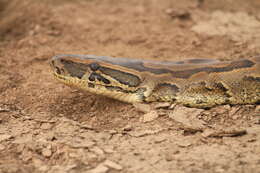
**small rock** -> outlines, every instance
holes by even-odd
[[[230,105],[225,105],[221,106],[218,106],[214,108],[211,109],[211,110],[219,115],[226,113],[229,109],[230,111]]]
[[[171,106],[171,103],[167,102],[161,102],[163,103],[159,103],[155,105],[155,108],[158,109],[163,108],[167,108]]]
[[[0,135],[0,142],[6,140],[10,139],[11,137],[12,139],[12,135],[5,134],[1,134],[3,135]]]
[[[156,111],[151,111],[151,112],[144,114],[142,118],[142,122],[149,122],[155,120],[157,118],[158,118],[159,115],[158,114]]]
[[[254,120],[254,124],[260,124],[260,115],[258,118],[257,116]]]
[[[53,131],[49,131],[44,135],[44,139],[48,141],[52,141],[56,139],[55,134]]]
[[[79,154],[79,153],[72,152],[67,155],[71,158],[76,158],[80,157]]]
[[[155,138],[154,142],[156,143],[160,143],[167,140],[165,139],[167,138],[159,136]]]
[[[125,131],[130,131],[134,128],[132,126],[128,124],[127,126],[126,124],[125,128],[124,126],[122,130]]]
[[[148,113],[151,112],[152,109],[150,105],[141,103],[134,103],[133,106],[139,111],[144,113]]]
[[[208,137],[215,132],[214,130],[210,129],[205,129],[201,135],[204,137]]]
[[[232,107],[230,111],[229,110],[229,114],[230,118],[232,115],[233,117],[232,116],[233,119],[237,117],[236,113],[240,110],[241,107]]]
[[[43,123],[42,122],[41,129],[46,130],[50,129],[52,126],[50,123]]]
[[[109,168],[105,166],[102,164],[99,165],[95,168],[89,171],[89,173],[104,173],[108,172]]]
[[[176,106],[176,108],[172,111],[170,112],[169,117],[177,122],[181,123],[186,127],[188,127],[192,129],[200,129],[204,128],[204,123],[203,121],[198,119],[197,116],[201,114],[204,110],[202,109],[193,108],[189,108],[181,106]]]
[[[174,160],[175,155],[180,153],[179,149],[178,148],[180,147],[176,147],[169,149],[165,154],[165,159],[166,161],[170,161]]]
[[[260,114],[260,105],[258,105],[257,107],[256,105],[255,112],[256,112]],[[260,116],[260,115],[259,114],[259,116]]]
[[[51,157],[52,153],[51,149],[47,148],[43,148],[42,151],[42,155],[45,157]]]
[[[50,166],[45,165],[37,167],[40,172],[45,172],[49,171],[50,168],[48,167]]]
[[[65,168],[66,173],[67,172],[71,172],[71,170],[77,167],[77,164],[69,164],[71,165],[66,165]]]
[[[184,140],[176,144],[179,146],[184,148],[190,146],[191,146],[192,143],[191,142],[187,140],[187,141]]]
[[[110,154],[115,152],[113,149],[113,147],[105,147],[104,150],[104,152]]]
[[[110,168],[117,170],[121,170],[124,168],[122,166],[110,160],[106,160],[103,164]]]
[[[110,135],[114,135],[119,133],[115,130],[108,130],[108,132]]]
[[[1,105],[0,108],[0,112],[10,112],[11,110],[5,105]]]
[[[6,147],[4,145],[0,144],[0,151],[4,150]]]
[[[169,162],[170,161],[174,160],[174,158],[172,154],[170,153],[166,153],[165,158],[165,160]]]
[[[89,130],[94,130],[93,126],[89,124],[85,123],[81,123],[79,124],[81,128]]]
[[[167,112],[166,111],[161,109],[162,110],[158,110],[157,115],[158,113],[159,117],[167,115]]]
[[[172,110],[176,107],[176,105],[178,104],[171,104],[169,108],[167,109]]]
[[[43,166],[43,165],[46,166],[48,166],[40,159],[36,158],[32,158],[32,164],[36,167],[34,168],[39,168]]]
[[[100,148],[96,146],[95,146],[89,150],[91,151],[98,155],[103,156],[104,155],[104,151]]]
[[[78,148],[89,148],[93,146],[94,144],[95,146],[95,142],[94,142],[90,140],[84,139],[86,140],[71,141],[68,142],[68,143],[71,147]]]
[[[163,130],[161,129],[157,129],[159,130],[148,130],[138,131],[130,132],[129,134],[134,137],[141,137],[149,135],[155,134]]]

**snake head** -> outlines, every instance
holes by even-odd
[[[146,96],[150,94],[151,90],[144,85],[145,81],[145,77],[141,76],[125,67],[119,64],[116,58],[98,56],[90,55],[58,55],[51,58],[50,64],[54,77],[59,81],[67,85],[75,87],[92,93],[107,96],[119,100],[132,103],[135,102],[142,102]]]

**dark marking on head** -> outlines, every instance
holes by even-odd
[[[127,91],[120,87],[114,86],[105,86],[106,88],[107,89],[111,91],[118,91],[126,93],[129,93]]]
[[[88,83],[88,87],[91,88],[95,88],[95,85],[92,83]]]
[[[65,68],[72,77],[78,77],[80,79],[83,77],[86,72],[87,68],[88,70],[88,65],[80,63],[75,62],[68,60],[61,59],[61,63],[63,64]]]
[[[110,84],[110,81],[102,76],[100,75],[96,78],[100,81],[101,81],[106,84]]]
[[[128,58],[114,58],[105,56],[85,55],[59,55],[54,58],[65,57],[71,57],[81,59],[93,60],[99,62],[106,62],[113,65],[118,65],[124,67],[133,69],[137,71],[144,72],[149,72],[155,74],[163,74],[168,73],[177,78],[182,78],[186,79],[199,72],[213,73],[233,71],[233,70],[243,68],[250,68],[256,64],[252,61],[244,59],[231,62],[231,63],[225,66],[221,67],[214,66],[216,60],[212,60],[211,66],[205,67],[199,67],[187,70],[174,71],[176,69],[162,68],[154,68],[145,66],[144,64],[153,64],[153,66],[159,65],[158,67],[166,65],[168,67],[172,65],[181,65],[182,61],[178,62],[166,61],[155,61],[143,60]],[[136,76],[129,73],[124,72],[104,67],[100,67],[99,70],[106,74],[111,76],[117,80],[121,83],[131,86],[138,86],[140,83],[140,79]],[[65,60],[67,65],[66,69],[70,71],[70,73],[76,76],[84,76],[83,72],[89,65],[79,63],[75,63],[71,66],[69,60]],[[196,63],[202,62],[201,58],[196,60],[190,60]],[[207,61],[206,65],[210,60],[206,59],[203,61]]]
[[[159,68],[152,68],[144,66],[142,61],[134,60],[129,60],[129,62],[124,62],[126,61],[121,62],[119,61],[115,62],[107,61],[113,64],[117,64],[127,68],[131,68],[138,71],[142,72],[147,71],[156,74],[163,74],[168,73],[172,74],[173,77],[180,78],[188,78],[193,75],[199,72],[213,73],[214,72],[225,72],[232,71],[236,69],[243,68],[249,68],[255,65],[255,63],[249,60],[243,59],[245,60],[240,60],[231,62],[230,64],[224,67],[203,67],[186,70],[178,71],[174,71],[174,69],[170,70],[171,69]],[[203,61],[198,59],[199,60],[192,60],[195,61]],[[204,61],[208,61],[210,60],[206,60]]]
[[[89,65],[91,70],[96,71],[99,69],[100,65],[96,63],[93,63]]]
[[[96,73],[91,73],[90,77],[89,75],[89,80],[91,81],[95,81],[96,78],[98,80],[101,81],[106,84],[110,84],[110,81],[101,75]]]
[[[122,84],[123,84],[127,85],[131,87],[135,87],[139,85],[141,81],[139,77],[129,73],[113,69],[105,67],[100,67],[99,71],[100,70],[103,73],[107,75],[108,75],[116,80]]]
[[[200,64],[207,63],[215,61],[216,60],[204,59],[190,59],[189,58],[188,63],[196,64]]]
[[[178,78],[188,78],[193,75],[199,72],[214,73],[223,72],[227,72],[235,70],[235,69],[246,68],[252,67],[252,66],[256,64],[249,60],[239,60],[241,61],[236,61],[232,62],[228,65],[224,67],[205,67],[192,69],[188,70],[178,71],[171,71],[172,76]]]

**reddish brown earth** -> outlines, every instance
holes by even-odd
[[[139,112],[131,105],[103,97],[81,92],[67,87],[55,81],[50,72],[48,61],[53,55],[70,53],[75,54],[91,54],[124,57],[147,58],[165,60],[179,60],[185,57],[196,57],[224,59],[236,59],[242,57],[254,56],[260,53],[260,0],[254,0],[162,0],[77,0],[73,1],[65,0],[0,0],[0,173],[18,173],[37,172],[60,173],[67,172],[114,173],[118,172],[131,173],[159,173],[208,172],[220,173],[224,172],[255,173],[260,172],[260,107],[255,105],[237,106],[220,106],[210,110],[190,109],[179,106],[174,111],[166,111],[162,110],[158,118]]]

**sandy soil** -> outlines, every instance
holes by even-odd
[[[165,60],[178,60],[188,57],[217,58],[223,60],[257,55],[260,51],[260,0],[254,0],[137,0],[77,0],[73,1],[65,0],[0,0],[0,173],[21,173],[36,172],[61,173],[66,172],[115,173],[119,172],[130,173],[172,173],[195,172],[220,173],[224,172],[255,173],[260,172],[260,107],[255,105],[237,106],[220,106],[209,110],[191,109],[179,106],[171,111],[160,109],[160,117],[140,112],[131,105],[103,97],[81,92],[67,87],[55,81],[51,75],[48,61],[54,54],[90,54],[123,57],[147,58]]]

